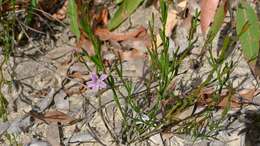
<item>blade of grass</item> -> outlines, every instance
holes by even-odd
[[[114,15],[110,21],[108,25],[109,30],[112,30],[116,28],[127,18],[134,12],[143,1],[144,0],[124,0],[117,10]]]
[[[80,32],[78,22],[77,7],[77,6],[74,0],[69,0],[68,3],[68,15],[70,19],[70,27],[72,32],[76,35],[77,39],[78,41],[80,37]]]

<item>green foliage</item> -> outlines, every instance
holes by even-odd
[[[37,6],[38,1],[36,0],[31,0],[30,3],[28,10],[28,15],[26,17],[26,24],[30,24],[32,22],[33,18],[33,14],[34,10]]]
[[[10,12],[11,15],[0,14],[0,26],[2,27],[0,33],[0,39],[1,55],[2,59],[1,57],[0,68],[0,117],[2,121],[7,121],[7,108],[8,102],[2,92],[2,87],[8,82],[5,78],[3,73],[4,69],[4,65],[6,65],[13,50],[15,42],[14,33],[15,20],[16,19],[15,14],[15,9],[13,9]],[[13,8],[15,5],[15,1],[13,0],[12,1],[8,1],[12,4]],[[5,2],[7,1],[2,1]]]
[[[225,15],[224,4],[221,4],[217,9],[214,19],[212,26],[210,28],[208,36],[208,38],[211,42],[214,39],[221,27],[224,21]]]
[[[259,22],[257,18],[257,16],[253,8],[247,3],[242,1],[239,5],[238,7],[236,21],[236,28],[237,34],[241,34],[239,38],[243,51],[244,54],[247,59],[251,60],[256,58],[258,54],[259,49],[260,31],[260,27]]]
[[[144,0],[123,0],[122,4],[119,6],[118,10],[117,10],[112,18],[109,23],[108,26],[109,29],[112,30],[116,28],[127,18],[134,12],[143,1]]]
[[[80,32],[78,22],[77,6],[75,2],[75,0],[69,0],[68,3],[68,15],[70,19],[70,22],[71,30],[76,36],[79,41],[80,36]]]

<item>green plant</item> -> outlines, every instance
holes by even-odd
[[[162,45],[158,44],[157,38],[154,29],[154,15],[149,27],[152,47],[147,49],[149,56],[149,72],[144,78],[143,84],[145,89],[139,92],[134,91],[136,82],[124,76],[124,71],[122,63],[121,56],[115,53],[117,57],[112,64],[105,64],[102,56],[101,47],[101,43],[95,35],[94,35],[86,7],[79,8],[81,13],[79,17],[80,23],[77,29],[81,28],[87,35],[88,38],[92,43],[95,55],[90,56],[85,50],[77,56],[84,58],[83,62],[92,61],[95,65],[95,73],[108,75],[106,82],[109,87],[105,90],[100,90],[96,95],[101,102],[101,94],[110,90],[113,92],[113,98],[117,108],[122,116],[122,126],[121,135],[119,136],[112,130],[107,121],[103,117],[103,120],[109,132],[114,139],[116,143],[120,143],[131,144],[145,140],[155,134],[162,133],[166,131],[170,131],[176,134],[190,134],[195,140],[200,138],[211,139],[215,139],[218,131],[223,130],[223,121],[227,118],[227,114],[231,107],[231,102],[236,90],[230,77],[236,65],[236,62],[227,50],[238,42],[239,37],[245,32],[240,30],[241,34],[235,38],[229,35],[224,37],[224,41],[219,55],[215,55],[212,48],[213,41],[216,37],[222,26],[225,16],[225,5],[221,4],[218,8],[200,55],[200,61],[205,61],[204,65],[208,68],[208,72],[204,74],[202,82],[196,86],[185,91],[179,91],[175,86],[179,80],[178,79],[182,75],[184,76],[186,72],[181,69],[184,65],[184,60],[189,59],[198,39],[195,33],[199,24],[199,12],[193,17],[191,27],[188,38],[188,47],[181,53],[177,47],[173,52],[169,52],[169,37],[166,36],[166,27],[168,11],[168,5],[164,0],[160,0],[160,8],[162,28],[159,31],[160,38],[162,41]],[[203,97],[202,93],[206,88],[211,88],[212,92],[209,97],[210,102],[203,105],[203,109],[198,111],[199,104]],[[214,115],[219,108],[219,104],[224,98],[227,99],[221,117],[214,117]],[[184,118],[180,118],[179,115],[192,108],[192,113]],[[121,17],[117,24],[109,27],[113,29],[122,22]],[[227,94],[223,97],[222,93],[225,91]],[[102,109],[98,111],[104,116]],[[91,72],[94,72],[88,67],[86,68]],[[248,26],[245,24],[243,30]],[[121,90],[126,91],[124,95]],[[118,13],[123,10],[118,9]],[[188,83],[186,86],[190,86]]]
[[[7,113],[6,109],[8,104],[8,102],[4,96],[3,92],[2,94],[2,89],[3,85],[7,83],[8,81],[5,80],[3,72],[3,68],[4,66],[8,61],[14,47],[14,32],[15,16],[15,10],[13,9],[10,14],[6,13],[4,13],[0,14],[0,25],[2,30],[0,32],[0,39],[1,55],[4,57],[1,59],[0,66],[0,118],[4,121],[8,120],[7,119]],[[15,1],[10,1],[13,7],[15,6]],[[1,3],[7,3],[7,1],[5,1]]]

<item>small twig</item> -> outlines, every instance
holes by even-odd
[[[28,26],[22,22],[18,20],[17,21],[26,28],[38,33],[46,35],[46,33],[43,33],[45,32],[40,31]]]
[[[40,9],[34,8],[32,9],[40,12],[50,19],[51,18],[55,20],[64,26],[66,26],[63,22],[58,19],[57,19],[50,14]]]

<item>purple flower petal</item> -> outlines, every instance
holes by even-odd
[[[98,86],[94,86],[91,88],[90,89],[94,91],[98,91],[99,89],[99,87]]]
[[[96,73],[94,72],[92,73],[91,74],[91,80],[93,81],[97,81],[98,79],[98,77]]]
[[[100,89],[105,88],[107,87],[106,83],[104,81],[108,76],[104,74],[102,74],[99,78],[98,76],[94,71],[91,75],[91,81],[87,82],[87,84],[88,88],[89,88],[96,91]]]
[[[104,80],[109,76],[105,74],[102,74],[99,79],[103,81]]]
[[[90,89],[91,88],[93,87],[96,86],[96,82],[90,81],[88,83],[87,81],[87,85]]]
[[[99,84],[99,88],[102,89],[107,87],[106,83],[102,81],[101,81],[97,84]]]

